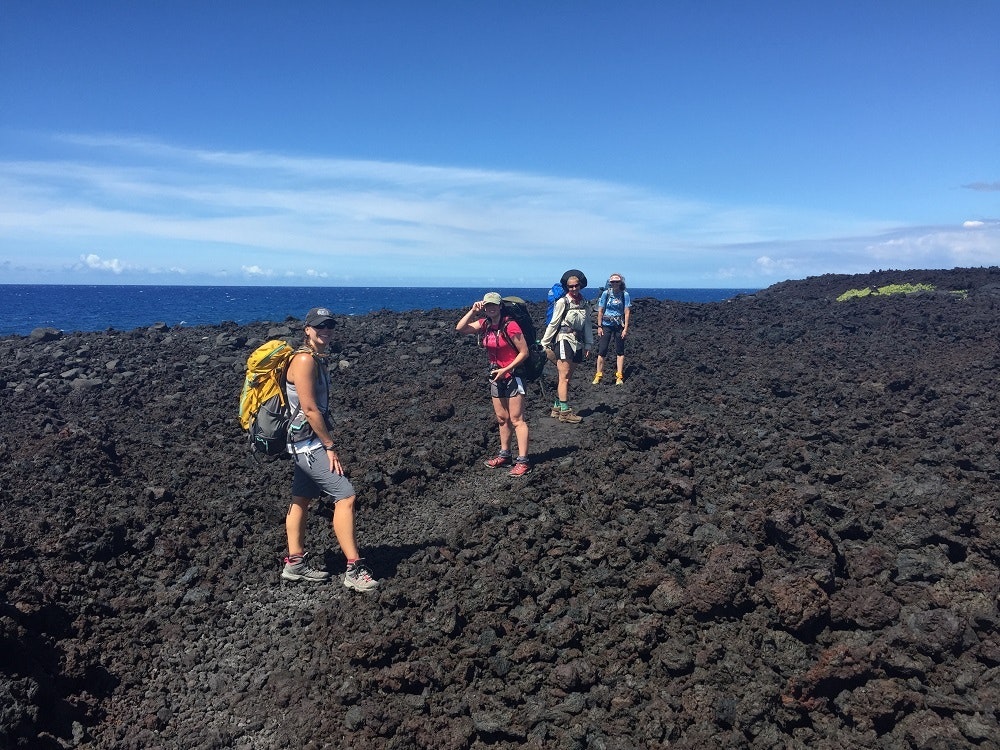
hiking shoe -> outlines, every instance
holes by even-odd
[[[485,466],[492,468],[499,468],[511,463],[511,456],[500,453],[495,457],[484,462]]]
[[[508,474],[512,477],[519,477],[524,475],[530,471],[530,464],[526,461],[516,461],[513,467]]]
[[[553,406],[551,410],[550,415],[550,417],[555,418],[559,418],[561,413],[561,409],[558,407]]]
[[[575,414],[571,408],[561,410],[558,418],[560,422],[569,423],[579,423],[583,420],[579,415]]]
[[[345,587],[359,591],[366,592],[376,589],[379,585],[379,581],[375,579],[363,559],[358,559],[353,563],[348,565],[343,581]]]
[[[598,385],[600,382],[603,376],[603,372],[599,372],[595,374],[595,375],[592,382],[593,385]]]
[[[616,373],[616,377],[615,384],[616,386],[620,386],[623,385],[623,373]]]
[[[285,564],[281,574],[282,579],[294,581],[303,580],[317,582],[328,580],[329,574],[327,571],[319,570],[312,568],[305,560],[306,554],[302,555],[291,555],[284,559]]]

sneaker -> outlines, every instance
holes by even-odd
[[[615,386],[619,386],[623,385],[623,373],[616,373],[615,380]]]
[[[592,382],[593,385],[598,385],[600,382],[603,376],[603,372],[599,372],[595,374],[595,375]]]
[[[579,423],[583,420],[579,415],[575,414],[571,408],[566,408],[568,409],[561,410],[558,418],[560,422],[569,423]]]
[[[374,590],[379,587],[379,581],[375,579],[362,558],[349,565],[344,576],[343,582],[345,587],[359,591],[366,592]]]
[[[499,468],[511,463],[511,455],[500,453],[495,457],[484,462],[485,466],[492,468]]]
[[[303,580],[316,582],[328,580],[329,574],[327,571],[319,570],[312,568],[305,560],[306,554],[300,555],[291,555],[284,559],[285,564],[281,574],[282,579],[294,581]]]
[[[517,460],[508,474],[512,477],[519,477],[526,474],[531,470],[528,461],[523,461]]]

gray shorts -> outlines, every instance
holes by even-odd
[[[502,380],[490,382],[490,392],[492,398],[507,399],[521,395],[525,393],[521,378],[515,376]]]
[[[352,484],[345,476],[336,474],[330,470],[330,462],[326,451],[321,448],[313,451],[298,451],[293,454],[294,468],[292,483],[292,496],[312,499],[318,498],[323,495],[330,495],[335,502],[354,495],[355,491]]]

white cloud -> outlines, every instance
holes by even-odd
[[[268,270],[263,269],[258,266],[242,266],[241,270],[246,276],[253,277],[270,277],[274,275],[274,271],[268,269]]]
[[[80,272],[96,271],[101,272],[110,272],[117,276],[129,274],[145,274],[156,276],[167,274],[184,275],[188,272],[184,267],[174,266],[165,268],[156,266],[139,265],[124,262],[117,258],[106,259],[94,253],[79,256],[79,262],[73,265],[74,270]]]
[[[99,256],[95,254],[89,254],[81,257],[82,262],[89,268],[102,271],[110,271],[116,274],[121,274],[127,267],[117,259],[104,260]]]
[[[873,265],[951,267],[959,260],[979,266],[1000,256],[1000,227],[972,220],[960,227],[899,227],[896,223],[777,206],[725,205],[660,194],[651,190],[599,180],[571,179],[534,174],[357,160],[294,157],[256,152],[210,152],[139,140],[74,136],[74,155],[83,147],[87,158],[0,162],[0,263],[30,257],[35,275],[55,274],[82,256],[84,269],[126,276],[177,274],[189,281],[226,278],[294,282],[474,285],[489,277],[499,286],[514,280],[556,277],[570,264],[605,274],[610,259],[640,286],[757,286],[818,273],[870,271]],[[155,267],[150,259],[169,259],[169,267]],[[100,246],[107,260],[85,249]]]
[[[775,259],[768,256],[761,256],[756,259],[756,264],[762,273],[771,274],[781,271],[792,270],[795,266],[795,261],[789,258],[779,259]]]

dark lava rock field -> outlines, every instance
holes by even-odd
[[[247,353],[270,336],[298,337],[299,320],[82,333],[45,332],[0,338],[0,748],[384,748],[621,750],[643,748],[1000,748],[1000,462],[998,458],[1000,270],[993,268],[810,277],[715,305],[636,299],[624,387],[590,385],[592,362],[578,371],[570,395],[584,422],[564,425],[548,417],[555,370],[529,401],[533,471],[518,481],[482,465],[497,447],[482,350],[453,329],[464,309],[342,317],[336,336],[332,393],[341,455],[359,493],[358,537],[382,587],[367,596],[341,586],[280,581],[290,463],[250,463],[235,414]],[[333,573],[344,564],[322,503],[309,520],[310,549]],[[903,283],[934,285],[935,290],[835,300],[849,290]]]

